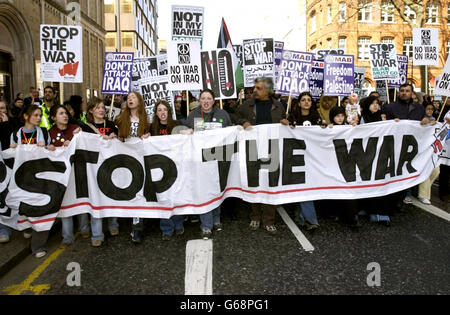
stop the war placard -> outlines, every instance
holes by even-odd
[[[255,79],[262,77],[267,77],[274,78],[274,43],[273,39],[252,39],[243,41],[244,65],[244,87],[253,87]]]
[[[324,95],[329,96],[347,96],[354,92],[354,55],[327,55],[325,58],[324,81]]]
[[[172,40],[175,41],[181,40],[182,41],[193,40],[197,40],[202,41],[203,39],[204,11],[204,7],[186,6],[181,6],[173,5],[172,8]]]
[[[439,36],[437,28],[413,28],[413,65],[439,65]]]
[[[320,99],[323,93],[324,70],[324,61],[318,60],[313,60],[312,63],[310,79],[310,92],[314,100],[315,99]]]
[[[145,79],[139,81],[139,92],[143,97],[147,114],[151,119],[154,117],[154,113],[156,102],[159,100],[166,100],[170,105],[172,109],[172,114],[174,119],[176,119],[176,114],[174,106],[174,98],[172,97],[172,93],[168,88],[168,76],[158,76],[156,77],[152,77]]]
[[[187,41],[183,42],[179,41],[173,41],[168,43],[168,57],[169,79],[169,89],[173,91],[194,90],[201,90],[203,86],[201,74],[201,58],[200,41]]]
[[[369,44],[370,52],[370,61],[372,72],[372,76],[373,80],[378,80],[399,79],[399,73],[397,57],[396,53],[395,44]]]
[[[47,25],[41,25],[40,30],[41,52],[41,69],[42,81],[49,82],[79,83],[83,83],[83,70],[82,39],[83,35],[81,26]]]
[[[233,65],[233,53],[232,49],[218,49],[213,51],[205,51],[201,53],[203,86],[203,89],[211,89],[214,93],[217,99],[231,99],[237,97],[235,79],[235,71]]]
[[[134,53],[121,53],[123,52],[116,53],[112,52],[108,52],[105,56],[104,73],[103,78],[102,89],[101,94],[109,95],[108,94],[124,95],[128,94],[131,90],[132,77],[133,67]]]
[[[343,55],[345,54],[345,50],[343,49],[319,49],[321,50],[316,50],[315,54],[315,59],[323,61],[324,60],[326,55]]]
[[[138,91],[139,85],[139,80],[155,77],[160,75],[158,68],[158,61],[157,57],[148,57],[142,58],[135,59],[133,64],[132,81],[132,91]]]
[[[295,98],[305,91],[309,91],[310,77],[313,57],[313,53],[300,52],[287,50],[283,50],[279,71],[279,77],[276,86],[276,93],[283,95],[292,96]]]

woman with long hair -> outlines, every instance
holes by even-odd
[[[117,118],[115,122],[118,128],[118,136],[119,140],[124,141],[131,138],[138,138],[145,139],[150,136],[150,125],[148,121],[148,116],[146,112],[144,99],[140,93],[136,92],[132,92],[127,95],[126,103],[126,107]],[[141,243],[141,240],[144,229],[144,219],[140,218],[134,218],[133,223],[131,236],[134,243]]]

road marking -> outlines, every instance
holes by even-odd
[[[314,251],[315,249],[313,246],[290,217],[288,215],[283,207],[277,207],[277,210],[280,215],[285,223],[289,228],[300,243],[305,251],[310,252]]]
[[[186,263],[185,286],[185,295],[212,295],[212,275],[213,253],[213,240],[194,240],[188,242],[186,248]]]
[[[416,198],[413,197],[412,199],[413,201],[413,205],[434,215],[450,222],[450,214],[432,205],[426,205],[421,202]]]
[[[48,268],[50,264],[56,260],[67,248],[59,248],[54,252],[40,265],[29,275],[27,279],[20,284],[11,286],[4,289],[4,292],[10,295],[19,295],[25,292],[32,292],[36,295],[42,295],[46,293],[46,292],[50,290],[51,286],[50,284],[45,284],[32,286],[31,284]],[[75,234],[75,239],[78,237],[79,233]]]

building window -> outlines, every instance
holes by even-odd
[[[122,47],[126,47],[133,48],[134,46],[134,33],[132,32],[122,32]]]
[[[358,17],[358,21],[361,22],[370,22],[372,19],[372,3],[368,1],[359,1]]]
[[[415,25],[416,21],[417,15],[415,11],[410,8],[409,6],[405,6],[405,10],[404,13]],[[403,23],[408,23],[406,22],[405,22]]]
[[[121,13],[133,13],[133,0],[121,0]]]
[[[369,60],[370,53],[370,49],[369,46],[371,43],[371,38],[369,37],[360,37],[358,40],[358,60],[364,61],[365,60]]]
[[[413,56],[413,42],[412,38],[406,38],[404,39],[403,50],[403,54],[409,57],[410,60],[412,60]]]
[[[107,33],[105,39],[105,43],[106,47],[111,47],[115,48],[116,46],[116,34],[114,33]]]
[[[330,5],[328,5],[327,10],[327,24],[331,24],[332,22],[332,6]]]
[[[427,7],[427,24],[438,24],[438,5],[435,3],[429,3]]]
[[[339,2],[339,22],[345,22],[346,20],[346,4],[345,2],[341,2],[340,4]]]
[[[450,2],[448,5],[448,11],[447,24],[449,24],[450,26]]]
[[[328,49],[331,49],[332,47],[332,40],[333,39],[329,38],[328,37],[327,42]]]
[[[311,33],[314,33],[316,30],[317,25],[316,16],[314,13],[311,17]]]
[[[315,45],[311,46],[311,47],[310,51],[313,52],[316,50],[317,46]]]
[[[394,21],[394,15],[393,10],[394,12],[394,6],[388,2],[383,2],[381,9],[381,22],[384,23],[393,23]]]
[[[391,37],[384,37],[381,39],[381,43],[384,44],[394,44],[394,39]]]
[[[338,42],[338,48],[340,49],[344,49],[342,50],[346,51],[346,37],[339,37]]]
[[[450,54],[450,39],[447,39],[447,58],[446,58],[447,60]]]
[[[105,0],[105,8],[104,6],[105,13],[110,13],[115,14],[115,0]]]

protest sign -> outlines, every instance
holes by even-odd
[[[388,80],[388,85],[389,87],[398,88],[402,85],[406,83],[407,83],[408,71],[408,64],[409,60],[408,56],[402,55],[397,55],[399,74],[399,79],[395,80]]]
[[[253,87],[255,79],[262,77],[274,78],[274,43],[273,39],[252,39],[243,41],[244,65],[244,87]]]
[[[345,54],[345,50],[343,49],[319,49],[321,50],[316,50],[315,55],[315,59],[318,60],[323,61],[326,55],[343,55]]]
[[[139,81],[139,92],[143,97],[147,114],[150,118],[151,121],[154,116],[155,105],[158,100],[165,100],[169,103],[172,110],[172,114],[174,119],[176,119],[176,114],[174,104],[174,100],[172,92],[168,88],[168,76],[160,76],[156,77],[152,77],[145,79]]]
[[[314,100],[315,99],[320,99],[323,94],[324,71],[324,61],[317,60],[313,60],[312,63],[310,79],[310,92]]]
[[[124,95],[128,94],[131,90],[132,77],[133,65],[134,53],[120,53],[108,52],[105,56],[104,72],[103,77],[102,89],[101,94],[112,94],[112,95],[116,94]]]
[[[182,41],[197,40],[201,42],[203,40],[204,18],[204,7],[186,6],[182,6],[172,5],[172,41]]]
[[[370,61],[372,73],[372,77],[375,81],[379,80],[398,79],[399,77],[399,71],[397,58],[395,46],[394,44],[369,44],[370,52]]]
[[[281,63],[283,48],[284,50],[284,42],[275,41],[274,44],[274,80],[275,86],[279,76],[279,68]]]
[[[198,41],[184,42],[173,41],[168,44],[168,57],[169,79],[169,89],[174,91],[191,90],[201,90],[203,86],[201,74],[201,59],[200,44]]]
[[[357,94],[359,99],[361,99],[363,96],[363,90],[362,90],[365,78],[365,76],[366,68],[361,68],[355,67],[354,70],[354,74],[355,88],[354,92]]]
[[[234,75],[235,71],[233,65],[233,50],[228,48],[229,49],[219,49],[212,51],[206,51],[201,53],[203,86],[203,89],[211,89],[214,93],[217,99],[231,99],[237,97],[235,79]]]
[[[420,65],[439,65],[439,34],[437,28],[413,28],[413,65],[417,66]]]
[[[81,26],[47,25],[40,25],[41,52],[41,67],[42,81],[49,82],[79,83],[83,83],[83,57],[82,50],[83,46],[82,41],[83,35]]]
[[[327,55],[325,58],[324,81],[324,95],[329,96],[348,96],[354,92],[354,55]]]
[[[158,61],[157,57],[148,57],[142,58],[135,59],[133,63],[132,82],[132,91],[138,91],[139,87],[139,80],[155,77],[160,75],[158,68]]]
[[[376,90],[379,94],[380,96],[379,100],[385,102],[387,102],[388,101],[387,96],[388,91],[387,93],[386,81],[375,81],[376,85]]]
[[[450,97],[450,54],[447,59],[446,63],[441,76],[440,77],[438,82],[436,79],[436,87],[434,93],[438,95],[443,96]]]
[[[167,54],[161,54],[163,55],[158,55],[156,56],[157,58],[159,75],[161,76],[168,75],[168,63]]]
[[[6,204],[12,210],[10,216],[0,215],[0,222],[21,230],[32,227],[37,231],[49,230],[57,218],[89,213],[96,218],[110,217],[169,218],[174,215],[202,214],[217,208],[227,197],[237,197],[247,202],[277,205],[324,199],[343,199],[350,200],[383,196],[410,188],[425,181],[437,166],[440,152],[431,148],[440,138],[435,134],[447,136],[445,132],[436,132],[436,126],[420,126],[419,122],[405,120],[398,123],[392,121],[328,129],[325,136],[320,126],[289,128],[279,125],[254,126],[251,131],[240,130],[236,127],[218,129],[189,136],[178,135],[126,141],[112,140],[106,144],[98,135],[82,133],[76,135],[68,148],[59,148],[55,153],[36,146],[21,145],[16,149],[10,149],[1,153],[6,161],[14,159],[9,180]],[[19,217],[13,222],[4,222],[19,213]],[[2,176],[0,185],[9,179]]]
[[[311,53],[291,51],[289,50],[283,50],[279,71],[279,78],[276,85],[276,93],[287,96],[298,97],[301,93],[310,89],[310,78],[313,56],[315,56]]]
[[[233,48],[235,52],[236,56],[236,57],[239,61],[239,65],[242,69],[244,63],[243,54],[243,49],[242,45],[233,45]]]

